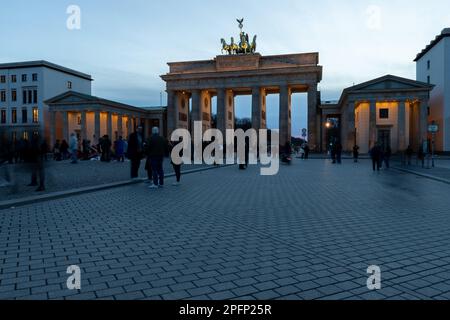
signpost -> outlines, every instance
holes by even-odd
[[[428,132],[432,134],[431,148],[431,152],[432,166],[434,169],[435,165],[434,158],[435,140],[436,135],[439,131],[439,126],[435,121],[431,121],[433,122],[428,126]]]
[[[307,129],[305,128],[303,129],[302,130],[302,137],[305,138],[307,137]]]

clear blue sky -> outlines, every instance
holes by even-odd
[[[414,56],[444,28],[450,26],[450,2],[446,0],[419,1],[389,0],[308,1],[304,0],[269,1],[263,0],[229,0],[225,1],[201,0],[182,1],[178,0],[129,0],[125,1],[109,0],[42,0],[38,1],[20,0],[3,0],[0,15],[0,34],[2,41],[0,53],[0,62],[6,62],[43,59],[91,74],[95,78],[93,94],[140,106],[159,105],[161,92],[165,85],[158,76],[168,71],[166,62],[201,59],[210,59],[220,53],[220,38],[236,37],[238,32],[236,18],[245,17],[245,30],[251,35],[258,34],[258,51],[263,55],[319,51],[320,62],[324,67],[324,77],[320,87],[323,99],[338,99],[342,88],[389,73],[415,79]],[[305,126],[305,97],[295,97],[293,109],[293,133],[297,135],[301,128]],[[81,7],[81,30],[70,31],[66,27],[66,9],[71,3]],[[271,97],[268,101],[269,126],[277,126],[277,97]],[[249,98],[243,98],[238,101],[237,116],[250,116]]]

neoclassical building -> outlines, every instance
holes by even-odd
[[[308,139],[312,148],[318,150],[320,143],[319,139],[320,131],[319,97],[317,87],[322,78],[322,68],[319,64],[319,53],[311,53],[267,56],[263,56],[257,53],[226,55],[218,56],[212,60],[179,62],[169,63],[170,71],[161,77],[167,84],[168,102],[167,112],[168,136],[177,128],[191,129],[193,121],[202,121],[204,130],[211,128],[211,100],[213,96],[217,96],[217,128],[223,132],[227,129],[233,129],[235,116],[234,107],[235,97],[239,95],[252,95],[252,124],[255,129],[266,129],[266,96],[270,94],[279,94],[279,115],[280,145],[291,140],[291,94],[297,92],[308,92]]]
[[[430,84],[391,75],[388,75],[344,89],[339,102],[332,104],[321,104],[322,149],[327,151],[327,136],[329,119],[339,119],[340,137],[345,151],[351,151],[355,144],[359,146],[362,153],[367,153],[373,145],[377,142],[385,147],[390,146],[394,153],[403,151],[410,145],[416,152],[422,143],[429,140],[428,131],[429,101],[430,93],[434,86]]]
[[[52,143],[57,140],[68,139],[71,133],[76,133],[81,141],[84,139],[89,140],[93,143],[97,143],[100,137],[107,135],[114,140],[121,136],[125,139],[133,132],[138,125],[143,127],[145,136],[149,135],[152,127],[158,127],[161,133],[165,135],[166,127],[166,107],[144,108],[137,107],[73,91],[69,91],[50,99],[44,102],[49,106],[49,130],[50,134],[49,139]]]

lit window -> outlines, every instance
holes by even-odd
[[[17,109],[13,108],[15,109],[12,109],[11,116],[11,122],[15,124],[16,122],[17,124]]]
[[[379,110],[379,118],[382,119],[389,119],[389,109],[385,108]]]
[[[17,101],[17,92],[14,88],[11,92],[11,99],[13,102]]]
[[[33,123],[38,123],[39,121],[39,116],[38,107],[37,109],[36,107],[32,109],[33,121]]]

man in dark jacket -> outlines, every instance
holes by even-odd
[[[371,150],[370,149],[370,154],[372,161],[373,167],[373,171],[380,171],[381,168],[382,152],[381,148],[377,142]]]
[[[131,178],[134,179],[138,178],[139,169],[140,165],[143,155],[143,143],[142,128],[143,127],[139,126],[134,133],[129,136],[128,143],[128,157],[131,163]]]
[[[32,137],[29,147],[27,159],[30,165],[31,169],[31,183],[27,186],[38,186],[37,192],[45,191],[45,181],[44,162],[46,150],[46,143],[37,132]],[[38,176],[39,178],[39,186],[38,183]]]
[[[168,143],[159,133],[159,128],[155,127],[152,130],[152,135],[148,142],[148,154],[151,160],[151,164],[153,176],[153,185],[149,187],[152,189],[157,188],[162,188],[164,185],[164,180],[163,161],[166,154],[168,154]]]

